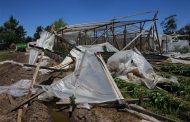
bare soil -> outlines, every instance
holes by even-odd
[[[114,108],[108,108],[96,107],[98,108],[94,108],[90,110],[84,109],[76,109],[73,114],[71,120],[73,122],[139,122],[141,119],[129,113],[125,112],[119,112]]]
[[[0,65],[0,86],[10,85],[22,79],[30,79],[31,81],[34,72],[34,68],[24,68],[21,66],[17,64],[6,63]],[[25,115],[24,120],[26,122],[52,122],[52,120],[51,116],[48,111],[48,107],[43,104],[42,102],[38,101],[33,101],[29,106]],[[0,94],[0,122],[16,122],[18,112],[17,111],[11,112],[10,111],[12,108],[21,102],[26,99],[26,96],[20,97],[12,97],[12,98],[15,103],[13,104],[10,103],[9,97],[5,94]],[[28,62],[28,55],[27,55],[23,52],[16,53],[14,52],[11,59],[17,62],[26,63]],[[42,81],[50,79],[50,77],[54,76],[54,77],[59,75],[59,73],[55,72],[56,73],[51,73],[51,75],[47,74],[46,75],[42,75],[39,73],[37,80],[37,82],[42,82]]]

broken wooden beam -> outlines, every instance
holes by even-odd
[[[18,110],[17,121],[15,122],[22,122],[22,111],[23,113],[22,109],[20,109]]]
[[[20,108],[22,106],[28,103],[32,100],[34,99],[45,92],[46,91],[42,91],[34,95],[28,99],[24,101],[12,109],[11,108],[11,112],[16,110]]]
[[[12,96],[8,94],[7,95],[7,96],[11,105],[15,105],[16,103]]]
[[[177,122],[175,120],[162,116],[146,110],[145,109],[141,109],[137,107],[133,106],[129,104],[130,109],[144,114],[151,116],[159,120],[171,122]]]
[[[49,67],[41,66],[40,65],[40,69],[44,69],[56,71],[64,71],[61,69],[57,69]],[[27,67],[32,67],[36,68],[36,65],[26,64],[23,65]]]

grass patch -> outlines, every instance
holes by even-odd
[[[8,50],[4,50],[6,51],[0,51],[0,61],[10,60],[14,58],[15,54],[15,52]]]

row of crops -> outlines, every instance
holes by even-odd
[[[189,65],[175,64],[161,64],[155,66],[156,71],[160,74],[167,77],[168,78],[171,76],[177,75],[176,76],[178,80],[178,83],[165,83],[159,84],[157,85],[159,86],[154,89],[149,89],[142,85],[138,84],[130,83],[120,79],[116,78],[115,77],[115,82],[116,82],[123,95],[126,99],[129,98],[138,98],[142,97],[149,98],[149,100],[143,103],[143,107],[144,107],[158,114],[160,114],[179,121],[190,121],[190,77],[187,77],[189,72],[188,71],[190,67]]]

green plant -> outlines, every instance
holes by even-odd
[[[76,101],[75,103],[76,97],[73,95],[69,97],[70,102],[71,106],[75,107],[76,105]]]
[[[160,68],[161,71],[172,73],[186,76],[190,76],[190,66],[189,65],[179,64],[163,64]]]
[[[153,108],[158,112],[163,113],[176,114],[180,111],[182,111],[186,109],[186,107],[188,104],[187,102],[183,101],[183,99],[177,97],[172,95],[167,92],[163,90],[155,89],[149,89],[141,85],[137,84],[129,83],[123,80],[116,78],[115,81],[119,88],[123,91],[129,91],[131,92],[124,92],[123,95],[124,96],[129,96],[133,98],[138,98],[142,96],[150,98],[150,99],[145,105]]]
[[[185,53],[189,53],[190,52],[190,48],[186,46],[182,48],[176,47],[174,49],[175,52]]]

